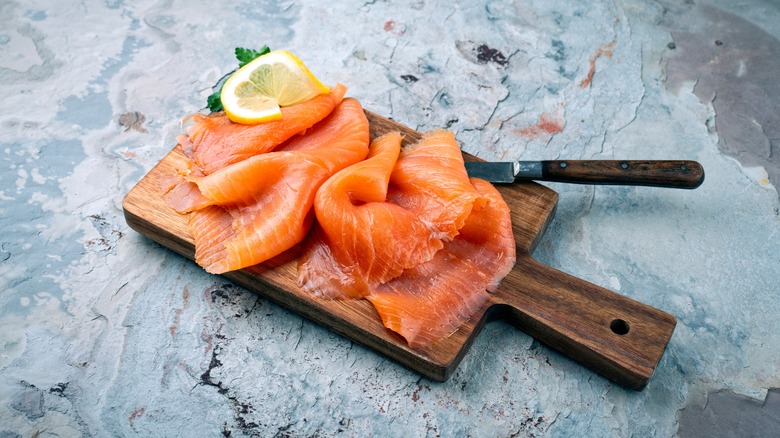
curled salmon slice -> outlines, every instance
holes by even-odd
[[[310,228],[313,217],[312,207],[317,189],[334,173],[365,158],[368,153],[369,136],[368,123],[361,105],[355,99],[345,99],[329,116],[289,144],[287,149],[253,156],[204,176],[189,176],[188,182],[197,186],[186,192],[186,199],[168,198],[171,205],[185,204],[185,209],[192,210],[189,227],[195,241],[196,260],[206,271],[218,274],[261,263],[285,251],[303,240]],[[192,190],[197,190],[197,196],[190,194]],[[186,205],[189,199],[195,204]]]
[[[331,89],[330,93],[320,95],[302,103],[282,108],[282,119],[254,125],[245,125],[231,122],[226,115],[196,115],[192,117],[193,124],[188,130],[186,138],[182,143],[185,151],[204,174],[210,174],[229,165],[272,150],[295,135],[311,127],[331,113],[344,97],[347,88],[342,85],[337,85]]]
[[[197,209],[203,208],[212,204],[210,200],[203,196],[197,186],[191,179],[200,176],[205,176],[198,168],[193,169],[193,164],[191,160],[184,161],[184,167],[179,169],[175,174],[170,175],[161,181],[161,187],[170,206],[180,214],[188,213]],[[185,143],[189,140],[184,136],[179,136],[179,143],[176,148],[180,151],[183,150],[183,142]]]
[[[489,293],[495,290],[500,282],[512,269],[516,260],[515,244],[509,208],[497,190],[490,183],[472,178],[473,187],[486,199],[486,205],[470,214],[454,239],[445,243],[432,260],[405,271],[399,276],[384,284],[377,286],[367,298],[377,310],[385,326],[403,336],[411,348],[425,348],[447,337],[484,308],[489,298]]]
[[[416,144],[406,148],[401,152],[396,166],[391,176],[388,194],[388,200],[415,213],[444,240],[450,240],[455,237],[474,207],[479,209],[486,201],[471,183],[465,168],[462,153],[453,132],[438,130],[427,134]]]
[[[367,159],[344,169],[333,176],[318,190],[314,205],[317,222],[299,261],[299,282],[303,290],[322,298],[361,298],[367,296],[373,287],[399,275],[405,270],[428,260],[442,247],[442,243],[416,214],[398,205],[386,201],[388,184],[401,149],[401,134],[392,132],[372,141]]]

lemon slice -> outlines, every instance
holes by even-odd
[[[282,115],[280,107],[288,106],[303,102],[321,94],[329,93],[329,88],[321,83],[309,70],[301,60],[288,51],[276,50],[260,56],[235,72],[225,83],[220,96],[225,113],[231,121],[246,124],[255,124],[280,119]]]

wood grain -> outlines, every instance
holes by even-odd
[[[450,337],[426,349],[411,350],[400,336],[384,328],[378,315],[368,301],[327,301],[315,299],[301,291],[297,284],[297,247],[263,264],[222,275],[247,289],[256,292],[328,328],[377,351],[433,380],[443,381],[449,378],[486,322],[498,318],[503,318],[546,344],[619,384],[638,390],[645,386],[655,370],[675,327],[676,319],[664,312],[543,265],[530,256],[553,217],[558,195],[544,186],[531,182],[497,187],[510,207],[518,254],[517,264],[482,310]],[[139,233],[188,258],[194,259],[194,242],[187,229],[187,217],[174,212],[164,200],[161,182],[175,171],[186,157],[175,147],[124,197],[123,208],[127,223]],[[420,139],[419,133],[368,111],[372,138],[392,130],[402,131],[406,145]],[[465,160],[477,160],[465,153]]]
[[[686,160],[577,160],[560,160],[556,161],[542,161],[542,176],[545,181],[550,181],[593,184],[616,184],[693,189],[698,187],[704,182],[704,169],[698,162]]]

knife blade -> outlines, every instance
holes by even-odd
[[[488,162],[484,161],[465,162],[468,176],[483,179],[492,183],[506,184],[526,180],[587,184],[648,186],[687,189],[699,188],[704,179],[704,170],[699,162],[686,160],[544,160],[539,161]]]

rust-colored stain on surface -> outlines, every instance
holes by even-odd
[[[143,407],[139,407],[134,410],[128,417],[128,421],[130,424],[132,428],[133,426],[134,420],[135,420],[139,417],[144,414],[145,410],[145,408]]]
[[[564,120],[558,115],[546,112],[540,115],[538,121],[534,124],[516,131],[517,134],[527,138],[534,138],[546,135],[551,135],[559,133],[563,130]]]
[[[137,156],[136,152],[129,150],[122,150],[118,151],[118,153],[126,158],[131,159],[133,159],[137,157]]]
[[[588,74],[585,79],[583,79],[580,85],[582,88],[586,88],[590,86],[595,72],[595,66],[596,60],[603,56],[612,57],[614,48],[616,44],[616,40],[614,40],[606,45],[599,48],[595,54],[590,58],[589,63],[589,70]]]
[[[385,22],[383,26],[383,30],[395,36],[399,37],[404,34],[406,29],[406,25],[402,22],[397,22],[391,19]]]
[[[172,324],[169,328],[170,336],[175,337],[181,317],[182,312],[187,309],[189,304],[189,291],[186,285],[183,290],[182,296],[183,300],[183,304],[182,308],[176,309],[174,313],[174,319]]]

